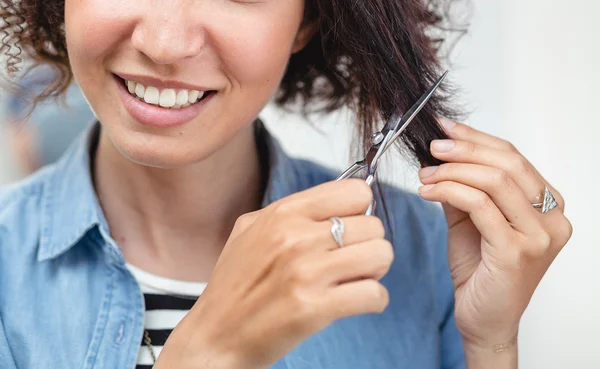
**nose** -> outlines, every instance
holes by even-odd
[[[200,54],[204,46],[204,32],[198,19],[193,16],[194,12],[183,6],[168,6],[158,8],[147,11],[136,25],[131,37],[133,47],[145,55],[157,64],[174,64],[183,60],[195,57]]]

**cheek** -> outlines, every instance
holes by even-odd
[[[66,40],[70,59],[76,77],[82,77],[80,70],[86,71],[96,65],[113,52],[117,46],[127,36],[127,32],[134,27],[135,11],[130,2],[117,0],[65,0],[65,18]]]
[[[298,14],[303,9],[299,8],[297,14],[293,8],[274,12],[267,12],[255,17],[238,17],[234,22],[239,27],[224,27],[220,29],[215,29],[215,46],[222,62],[227,75],[242,87],[262,87],[274,89],[278,84],[286,68],[291,52],[292,47],[299,25],[300,20]],[[232,24],[227,21],[220,24]],[[283,21],[272,21],[279,18]]]

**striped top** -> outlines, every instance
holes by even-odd
[[[146,309],[145,314],[145,328],[149,335],[154,355],[158,357],[167,339],[172,331],[192,307],[197,299],[205,289],[206,283],[187,282],[165,278],[148,273],[130,264],[126,264],[128,268],[139,283],[144,296]],[[150,349],[142,339],[137,361],[136,369],[150,369],[154,363]]]

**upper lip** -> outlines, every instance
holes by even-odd
[[[126,74],[122,73],[113,73],[117,76],[127,81],[132,81],[138,83],[140,83],[146,87],[151,86],[153,87],[167,89],[165,88],[193,90],[206,91],[210,91],[211,89],[203,86],[195,85],[190,84],[175,80],[167,80],[153,77],[149,76]]]

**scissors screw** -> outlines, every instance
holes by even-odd
[[[372,140],[372,145],[378,145],[382,142],[385,137],[382,133],[383,132],[375,132],[372,136],[371,142]]]

